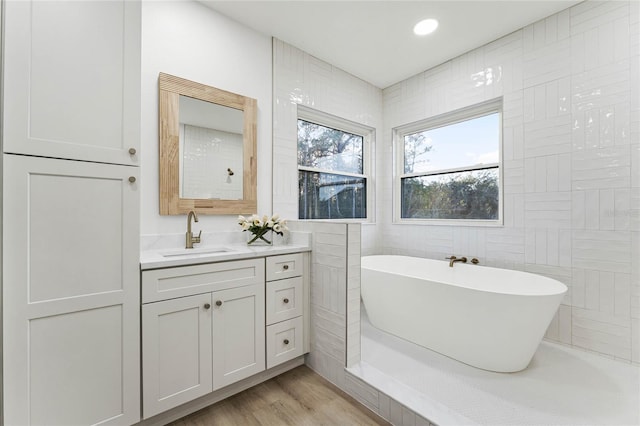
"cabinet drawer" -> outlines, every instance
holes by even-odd
[[[267,353],[267,368],[271,368],[284,362],[295,358],[303,354],[303,320],[301,316],[296,318],[271,325],[266,327]]]
[[[251,259],[249,260],[234,261],[152,270],[146,270],[142,272],[142,302],[146,303],[202,293],[223,290],[231,288],[264,283],[265,276],[264,259]]]
[[[302,276],[304,267],[303,266],[303,257],[302,253],[296,253],[296,254],[267,257],[266,260],[266,280],[269,281],[294,277],[298,276]]]
[[[268,325],[300,316],[303,312],[302,307],[302,300],[303,282],[302,277],[297,277],[288,279],[268,282],[266,290],[266,321]]]

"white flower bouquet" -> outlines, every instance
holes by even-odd
[[[276,214],[270,217],[266,215],[260,217],[255,214],[246,219],[243,215],[238,217],[238,222],[243,231],[249,231],[253,236],[248,242],[249,245],[260,241],[270,245],[273,243],[267,237],[269,231],[282,236],[288,229],[286,225],[286,220],[282,219]]]

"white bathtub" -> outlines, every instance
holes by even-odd
[[[553,279],[525,272],[458,263],[451,268],[448,261],[442,261],[402,256],[384,256],[363,256],[361,266],[361,296],[370,321],[377,328],[475,367],[498,372],[515,372],[526,368],[534,354],[567,289],[565,285]]]

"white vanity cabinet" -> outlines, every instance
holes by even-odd
[[[293,252],[289,249],[281,254],[269,256],[267,250],[262,257],[252,253],[250,258],[189,265],[160,266],[155,262],[150,270],[142,263],[142,372],[143,418],[148,419],[163,412],[161,421],[175,419],[167,411],[180,405],[176,410],[183,416],[192,406],[194,410],[215,402],[302,363],[301,356],[309,350],[308,321],[309,311],[308,270],[309,254],[305,252]]]
[[[147,418],[265,370],[264,258],[255,259],[142,271],[143,300],[142,313],[143,417]]]

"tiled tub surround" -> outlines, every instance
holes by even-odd
[[[390,153],[392,128],[499,97],[504,99],[503,128],[504,227],[437,226],[394,224],[391,216],[393,163],[387,154],[377,168],[378,200],[377,217],[383,232],[376,242],[378,252],[440,259],[452,254],[477,256],[482,264],[537,273],[560,280],[570,288],[545,338],[623,360],[640,362],[640,166],[639,111],[640,3],[636,1],[595,2],[587,1],[383,90],[384,132],[378,139],[378,152]]]
[[[307,361],[309,366],[340,387],[344,388],[344,367],[359,362],[360,356],[360,224],[354,224],[307,221],[297,221],[287,224],[292,231],[312,233],[311,258],[311,352]]]
[[[297,193],[295,120],[296,103],[376,127],[374,182],[376,186],[375,223],[362,225],[362,254],[398,254],[439,259],[454,253],[478,256],[482,264],[543,274],[561,281],[570,288],[545,338],[627,361],[640,362],[640,263],[631,261],[640,257],[640,13],[638,1],[595,2],[589,0],[381,91],[383,111],[378,111],[377,89],[285,43],[274,39],[274,160],[274,207],[295,218]],[[503,162],[504,194],[504,227],[429,226],[392,223],[392,128],[502,96],[504,104]]]
[[[400,254],[438,259],[453,253],[478,256],[482,264],[543,274],[564,282],[570,289],[546,335],[548,339],[628,361],[640,362],[640,267],[633,259],[640,258],[640,89],[640,3],[635,1],[605,2],[587,1],[382,91],[281,41],[273,40],[274,105],[273,209],[294,218],[297,211],[296,134],[296,103],[376,128],[374,183],[376,187],[375,223],[361,225],[361,254]],[[501,96],[504,102],[504,227],[399,225],[392,222],[392,128]],[[294,229],[338,235],[339,244],[313,242],[312,287],[313,330],[312,351],[307,362],[314,369],[394,424],[422,425],[430,422],[384,392],[343,370],[360,356],[360,345],[354,343],[361,323],[355,316],[359,277],[346,228],[337,232],[334,224],[302,223]],[[339,261],[335,254],[349,246],[349,263]]]
[[[345,369],[345,365],[357,366],[361,357],[361,346],[360,331],[361,327],[360,294],[361,225],[357,223],[336,223],[317,221],[294,221],[287,224],[293,232],[313,233],[311,249],[311,309],[310,352],[306,357],[306,364],[355,398],[364,405],[395,425],[420,426],[429,426],[431,422]]]

